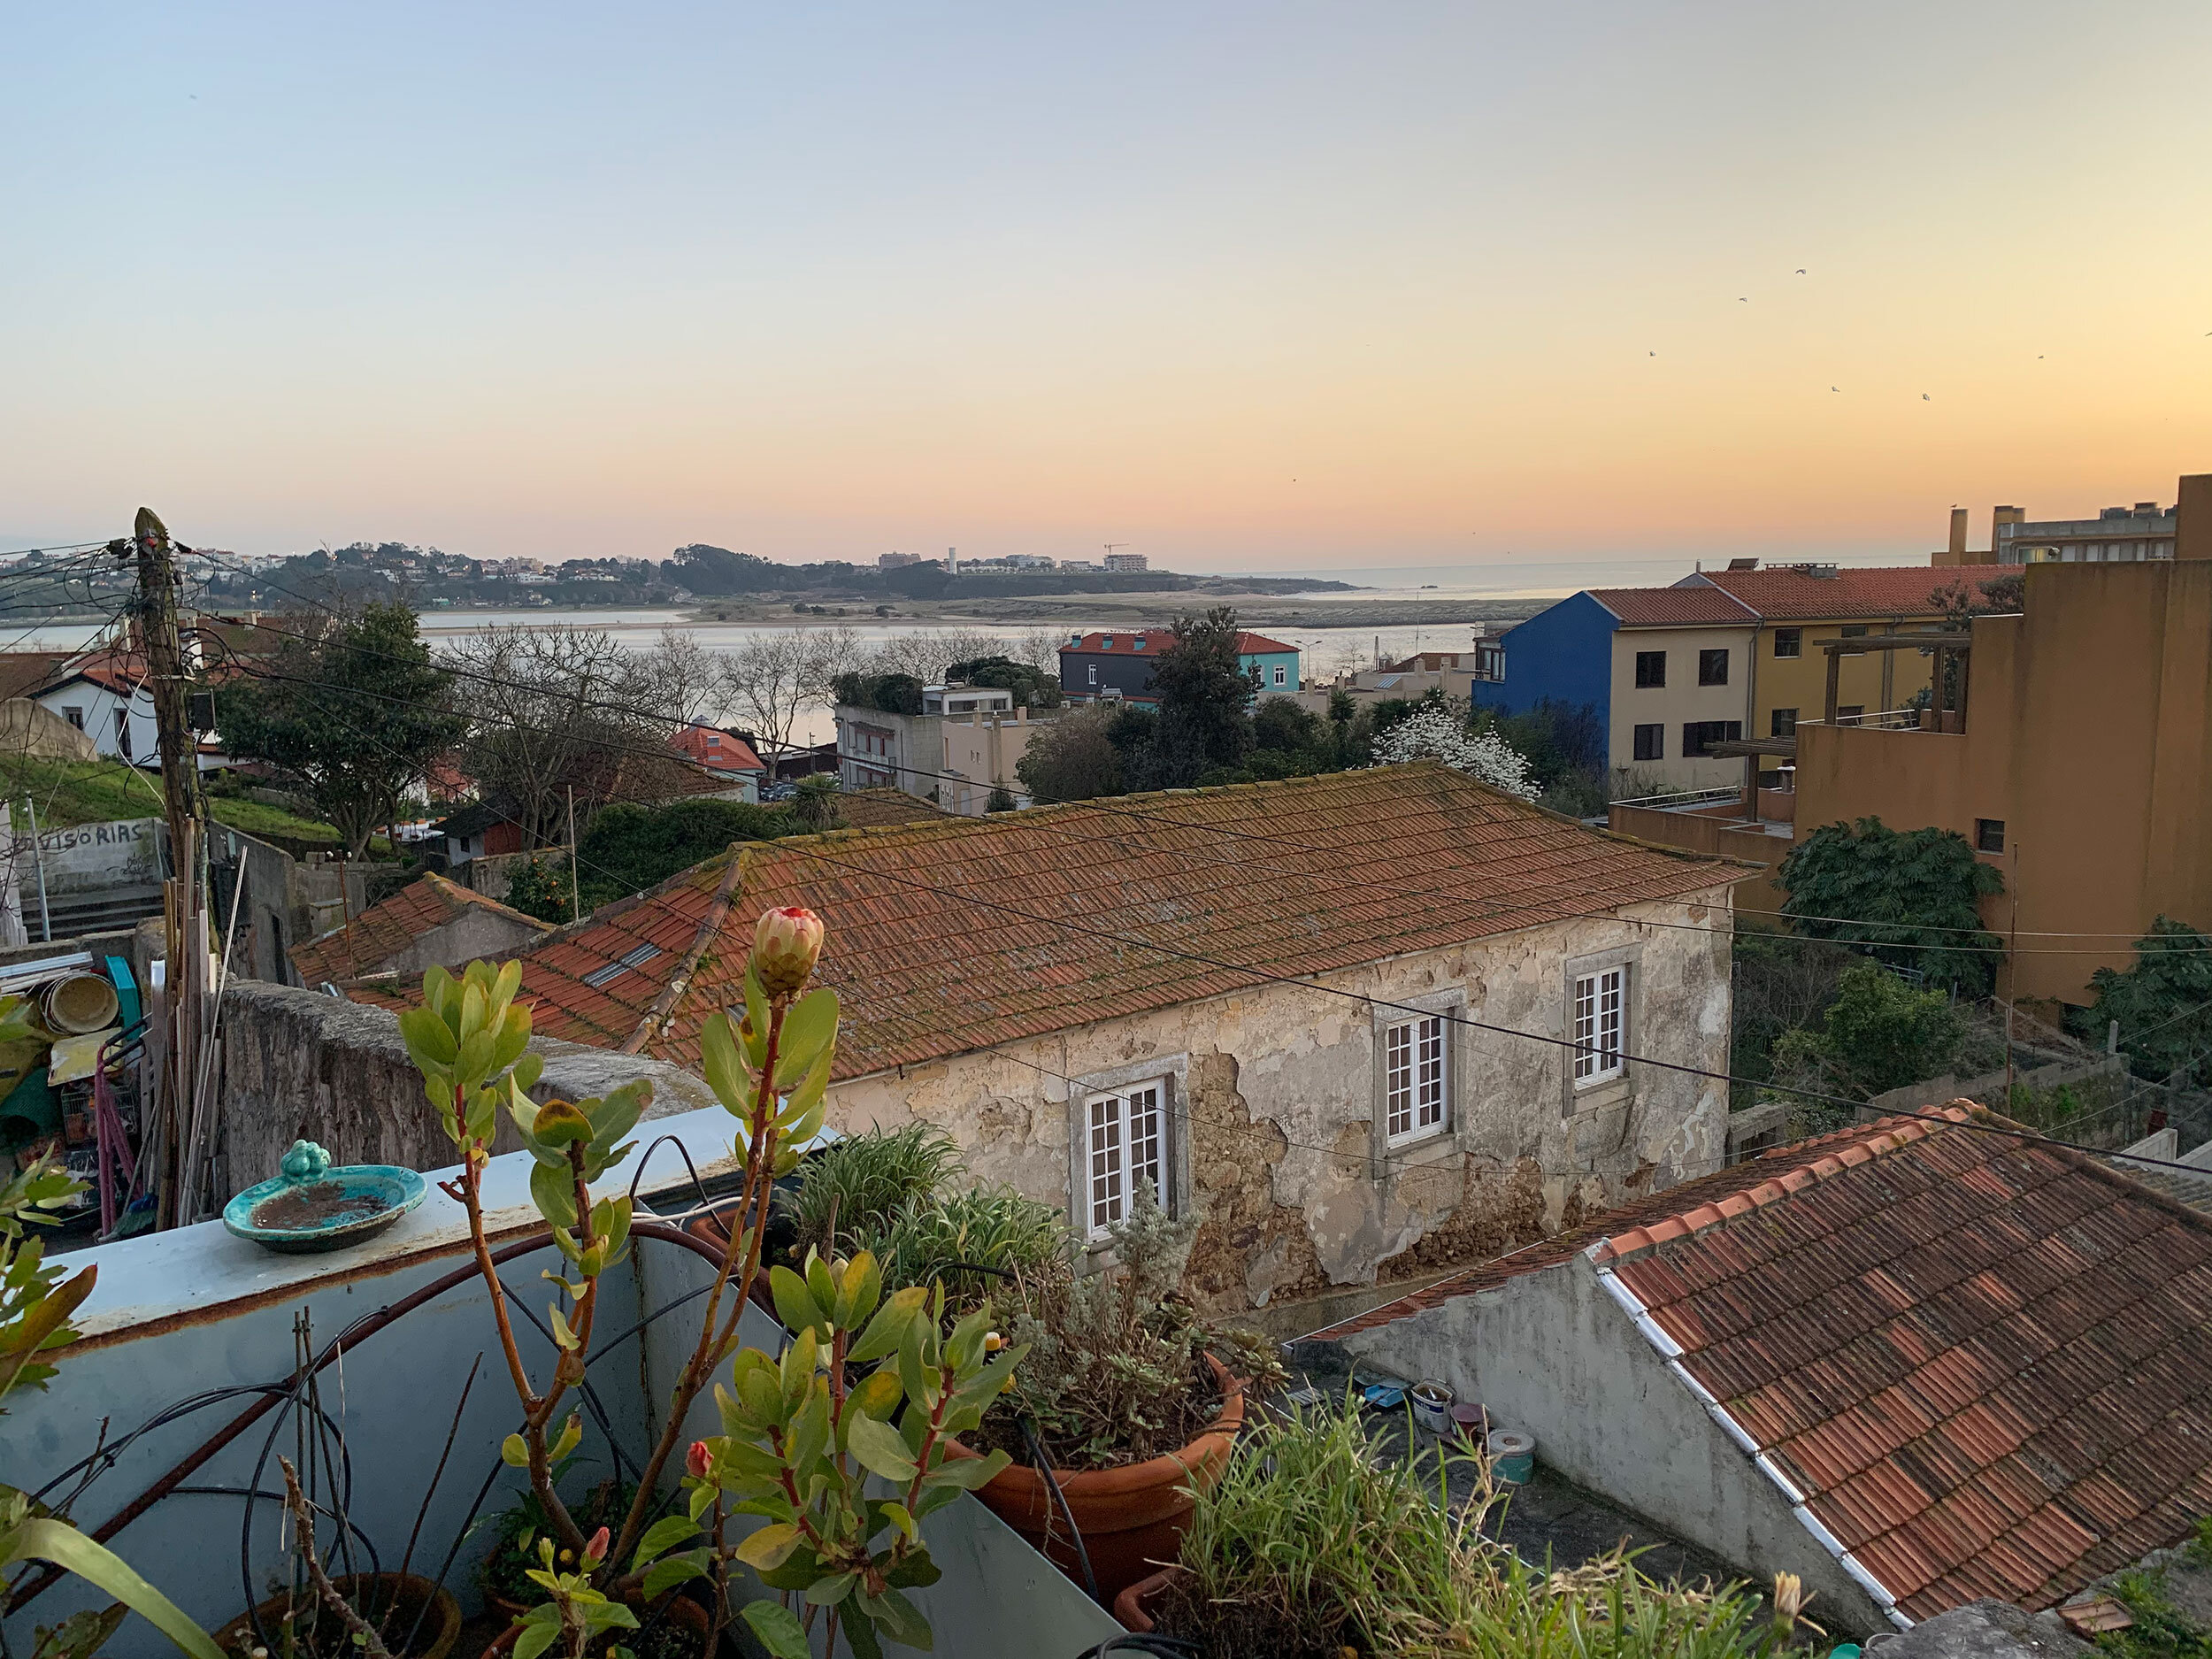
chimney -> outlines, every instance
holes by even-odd
[[[2183,476],[2179,480],[2176,510],[2177,527],[2174,557],[2177,559],[2212,559],[2212,473]]]
[[[1947,547],[1947,564],[1955,566],[1967,563],[1967,546],[1969,510],[1955,506],[1951,511],[1949,534]]]
[[[1999,505],[1993,508],[1993,526],[1990,549],[1985,557],[1976,562],[1996,564],[2002,562],[2001,538],[2002,526],[2021,525],[2026,521],[2025,509],[2015,506]]]

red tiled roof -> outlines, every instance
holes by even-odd
[[[1300,649],[1295,645],[1279,641],[1249,632],[1240,632],[1237,641],[1238,650],[1242,654],[1296,653]]]
[[[25,696],[49,685],[76,653],[30,652],[0,653],[0,700]]]
[[[737,846],[640,897],[556,933],[522,958],[539,1032],[607,1048],[625,1045],[697,947],[703,957],[643,1048],[656,1056],[695,1065],[703,1019],[735,1000],[755,918],[765,908],[800,903],[821,912],[829,928],[820,979],[838,991],[846,1010],[835,1075],[849,1078],[1250,988],[1248,974],[1121,944],[1128,936],[1288,976],[1309,976],[1544,923],[1561,914],[1684,895],[1724,884],[1727,862],[1682,855],[1591,831],[1432,763],[1125,799],[1109,812],[1083,803]],[[722,926],[702,937],[733,859],[741,865]],[[1299,848],[1213,833],[1260,822]],[[1390,890],[1409,879],[1466,898],[1410,900]]]
[[[1752,571],[1711,571],[1685,579],[1682,588],[1694,591],[1703,583],[1731,595],[1767,620],[1814,620],[1832,618],[1937,618],[1943,610],[1931,596],[1939,589],[1963,581],[1978,599],[1982,579],[1962,570],[1910,567],[1837,568],[1831,575],[1815,576],[1784,565]]]
[[[714,771],[765,772],[764,764],[748,743],[733,734],[711,727],[695,725],[684,727],[670,740],[671,748]]]
[[[1687,1210],[1633,1225],[1592,1251],[1680,1348],[1679,1363],[1801,1492],[1810,1514],[1914,1620],[1985,1596],[2045,1609],[2088,1582],[2184,1535],[2212,1505],[2212,1222],[2073,1149],[1966,1129],[1965,1102],[1947,1110],[1952,1125],[1893,1119],[1828,1141],[1811,1162],[1739,1166],[1732,1193],[1677,1190]]]
[[[877,787],[839,792],[833,797],[839,814],[847,828],[876,828],[939,820],[949,815],[936,804],[894,787]]]
[[[1718,590],[1693,587],[1591,589],[1588,595],[1608,609],[1626,626],[1753,626],[1758,619],[1755,612],[1740,601]]]
[[[349,923],[298,945],[288,954],[303,982],[310,986],[348,980],[374,972],[411,941],[475,906],[524,923],[542,933],[548,925],[435,873],[430,873],[355,916]]]

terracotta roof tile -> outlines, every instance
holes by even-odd
[[[480,908],[543,931],[547,925],[435,873],[429,873],[355,916],[349,922],[293,948],[288,955],[304,984],[343,983],[380,971],[385,963],[422,934],[456,918],[470,907]]]
[[[1708,585],[1740,601],[1763,619],[1809,620],[1833,618],[1932,619],[1942,613],[1932,595],[1954,582],[1965,582],[1978,596],[1981,579],[1964,571],[1923,566],[1837,568],[1830,575],[1816,576],[1785,565],[1758,570],[1705,572],[1686,580],[1686,586]]]
[[[1539,925],[1561,914],[1692,894],[1717,885],[1722,867],[1588,830],[1431,763],[1118,801],[1107,811],[1081,803],[743,845],[565,929],[521,959],[539,1032],[611,1048],[623,1045],[680,969],[732,858],[742,866],[726,921],[645,1051],[695,1065],[703,1020],[736,1000],[755,919],[764,908],[803,903],[829,924],[821,978],[845,1002],[836,1075],[856,1076],[1250,988],[1247,972],[1119,943],[1133,936],[1187,954],[1301,978]],[[1277,841],[1239,841],[1213,832],[1264,820]],[[1408,881],[1468,896],[1411,901],[1393,888]],[[659,954],[629,966],[625,959],[646,945]]]
[[[1701,586],[1588,589],[1588,595],[1617,617],[1624,626],[1752,626],[1759,618],[1748,606],[1723,591]]]
[[[2181,1537],[2212,1502],[2212,1326],[2200,1286],[2177,1291],[2170,1271],[2212,1256],[2212,1221],[2079,1153],[1968,1129],[1961,1105],[1933,1134],[1878,1125],[1801,1148],[1781,1182],[1791,1196],[1732,1217],[1713,1177],[1679,1191],[1673,1217],[1639,1212],[1594,1254],[1684,1348],[1679,1363],[1800,1486],[1813,1514],[1916,1619],[1984,1594],[2047,1608],[2101,1571]],[[1747,1193],[1754,1171],[1724,1172]]]

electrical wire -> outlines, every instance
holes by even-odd
[[[1185,832],[1198,831],[1238,841],[1280,845],[1304,853],[1335,858],[1340,852],[1264,832],[1195,822],[1164,812],[1123,805],[1125,797],[1061,800],[1032,793],[1033,799],[1052,805],[1079,805],[1102,814],[1155,821]],[[1793,914],[1792,921],[1886,931],[1958,933],[1976,940],[1998,937],[1994,929]],[[657,724],[675,724],[666,713],[625,703],[588,698],[576,700],[575,707]],[[2004,954],[2003,945],[1924,943],[1905,941],[1855,941],[1847,942],[1888,949],[1955,950],[1972,954]],[[2140,935],[2132,932],[2080,930],[2021,930],[2012,937],[2133,940]],[[444,662],[440,666],[456,678],[510,689],[531,689],[527,685]],[[1383,880],[1361,883],[1363,887],[1386,887],[1408,896],[1461,899],[1460,895]],[[972,784],[976,780],[959,775],[902,764],[896,769],[917,777]],[[1643,925],[1686,931],[1732,933],[1734,930],[1644,918]],[[2106,955],[2107,949],[2088,948],[2064,950],[2031,948],[2016,954]],[[263,622],[257,626],[283,637],[313,644],[317,637]],[[1609,913],[1558,910],[1557,919],[1614,919]],[[281,588],[278,589],[337,617],[342,614],[332,607]],[[1639,902],[1698,908],[1694,901],[1663,898]],[[408,660],[386,653],[365,650],[362,655],[396,662]]]

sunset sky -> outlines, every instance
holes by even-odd
[[[123,534],[143,502],[188,541],[261,553],[389,538],[483,555],[657,555],[696,540],[792,560],[904,550],[1087,556],[1119,541],[1173,569],[1284,569],[1700,553],[1925,555],[1960,503],[1983,541],[1993,501],[2055,517],[2157,496],[2212,460],[2212,5],[1581,4],[650,4],[12,7],[0,59],[0,549]]]

